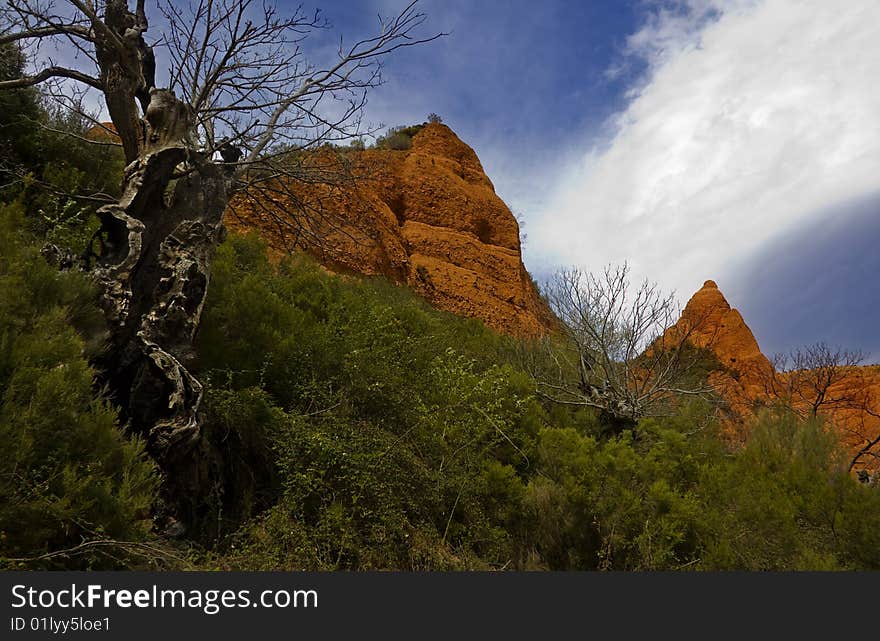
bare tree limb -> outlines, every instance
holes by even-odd
[[[52,36],[63,35],[72,35],[83,39],[90,40],[90,30],[82,25],[70,24],[63,25],[49,25],[38,27],[15,33],[4,34],[0,35],[0,45],[3,45],[28,39],[39,39]]]
[[[57,66],[52,66],[46,68],[31,76],[26,76],[12,80],[0,81],[0,90],[15,89],[34,86],[53,78],[65,78],[77,81],[90,86],[96,89],[103,90],[103,85],[99,79],[89,76],[82,72],[75,70]]]
[[[632,288],[628,276],[628,268],[626,264],[618,267],[608,266],[601,274],[589,274],[577,269],[561,270],[542,288],[554,312],[563,323],[564,339],[550,338],[544,340],[545,358],[553,367],[541,371],[533,369],[539,394],[551,401],[563,404],[597,408],[616,420],[635,424],[641,417],[667,414],[673,410],[675,399],[687,396],[708,397],[714,391],[708,384],[690,379],[702,355],[689,340],[700,324],[694,321],[686,326],[676,326],[679,314],[672,295],[663,295],[655,284],[647,282]]]

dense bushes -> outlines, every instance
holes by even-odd
[[[841,460],[836,437],[818,420],[803,422],[790,412],[761,415],[745,449],[725,465],[708,472],[702,491],[711,510],[706,519],[708,530],[703,566],[710,569],[781,570],[864,568],[880,568],[880,493],[877,486],[867,486],[854,481]]]
[[[681,431],[690,421],[642,421],[638,440],[630,434],[602,441],[567,430],[548,428],[541,433],[541,467],[544,474],[529,485],[529,498],[540,555],[556,569],[597,568],[629,570],[690,569],[798,570],[812,569],[877,568],[880,561],[876,552],[880,527],[880,491],[858,484],[847,474],[837,458],[834,438],[817,422],[799,423],[791,413],[760,416],[749,445],[735,456],[726,452],[712,434],[691,434]]]
[[[535,539],[540,557],[553,569],[617,569],[621,570],[678,569],[698,560],[702,506],[697,492],[701,466],[705,463],[682,433],[668,428],[652,427],[643,431],[637,441],[630,432],[604,441],[579,434],[573,429],[546,428],[541,434],[540,465],[542,472],[529,486],[528,503],[535,526]]]
[[[762,415],[746,450],[730,453],[718,435],[713,406],[701,401],[682,406],[673,418],[641,420],[637,430],[610,437],[595,413],[542,406],[533,395],[534,382],[513,364],[513,344],[475,323],[435,311],[405,291],[380,281],[360,281],[331,276],[306,261],[287,261],[276,272],[266,261],[261,243],[252,238],[233,237],[221,248],[199,346],[203,379],[209,380],[208,430],[249,446],[236,448],[237,456],[248,457],[253,447],[263,450],[254,460],[273,460],[272,476],[253,486],[257,499],[241,497],[248,508],[223,508],[242,517],[225,524],[227,534],[205,562],[210,567],[268,569],[442,569],[493,568],[662,570],[675,569],[782,569],[878,567],[877,534],[880,530],[880,491],[854,482],[837,460],[835,440],[817,423],[800,423],[792,414]]]
[[[337,278],[302,258],[271,266],[256,238],[232,236],[220,249],[198,344],[200,378],[207,383],[203,409],[205,448],[216,467],[206,474],[202,496],[186,497],[194,504],[186,537],[201,548],[188,562],[203,568],[286,569],[833,569],[880,568],[880,490],[855,482],[840,461],[834,437],[818,422],[801,422],[791,413],[762,414],[745,449],[731,452],[721,441],[713,406],[701,400],[680,407],[675,417],[641,420],[636,430],[612,435],[592,411],[542,405],[534,395],[534,382],[515,365],[523,348],[476,323],[434,310],[405,290],[382,281]],[[139,444],[125,439],[109,406],[93,391],[93,373],[83,356],[100,349],[101,321],[84,278],[50,269],[23,231],[19,207],[5,206],[0,231],[0,444],[9,454],[0,465],[0,553],[8,566],[19,564],[11,559],[42,558],[27,567],[109,567],[142,565],[122,547],[107,555],[44,556],[94,540],[151,541],[150,513],[158,481]]]
[[[152,464],[145,460],[140,443],[126,439],[116,423],[116,412],[92,390],[93,373],[83,356],[87,337],[100,336],[101,314],[92,306],[90,286],[81,275],[61,274],[49,267],[21,230],[24,224],[18,207],[3,205],[0,209],[0,452],[0,563],[15,566],[13,559],[31,558],[80,545],[85,541],[115,539],[125,542],[144,540],[150,528],[150,509],[158,485]],[[115,567],[115,559],[99,554],[82,554],[56,560],[62,567]],[[26,567],[57,566],[50,558],[40,562],[28,562]],[[117,559],[127,555],[117,550]]]
[[[277,504],[238,535],[236,561],[248,567],[365,568],[414,567],[465,567],[507,563],[515,552],[507,521],[517,517],[498,497],[523,491],[516,469],[527,469],[527,450],[538,431],[532,416],[541,410],[529,397],[530,383],[510,366],[491,365],[491,349],[504,341],[478,324],[436,312],[404,291],[383,282],[361,283],[330,276],[309,263],[285,263],[277,274],[270,269],[257,240],[237,237],[221,249],[199,343],[203,377],[209,381],[209,425],[224,422],[243,432],[265,428],[230,420],[216,398],[236,398],[249,405],[270,403],[279,417],[268,436],[272,443],[279,482]]]
[[[39,160],[38,131],[34,124],[41,116],[39,93],[32,87],[23,89],[0,91],[0,150],[6,163],[21,164],[36,164]],[[21,76],[25,66],[25,56],[15,44],[0,44],[0,80],[10,80]]]
[[[124,164],[121,148],[102,132],[98,137],[92,133],[93,123],[86,118],[45,102],[36,88],[0,91],[0,151],[3,161],[0,165],[0,201],[18,200],[27,214],[23,221],[28,228],[48,240],[80,253],[98,224],[94,213],[101,202],[118,196]],[[25,57],[14,44],[0,45],[0,80],[21,77]]]

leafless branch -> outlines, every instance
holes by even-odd
[[[59,35],[72,35],[86,39],[90,38],[90,33],[89,29],[81,25],[59,25],[49,24],[49,25],[38,27],[15,33],[7,33],[0,36],[0,45],[3,45],[28,39],[36,39]]]
[[[553,310],[564,325],[564,339],[550,337],[544,341],[545,358],[553,367],[537,375],[539,393],[557,403],[594,407],[617,419],[634,422],[641,417],[669,413],[673,400],[685,396],[708,396],[714,390],[702,382],[690,379],[701,356],[690,340],[699,323],[676,325],[679,315],[673,296],[661,293],[657,285],[646,281],[634,288],[630,284],[627,264],[618,267],[608,266],[601,274],[590,274],[577,269],[560,270],[543,289]]]
[[[7,563],[30,564],[58,559],[68,559],[96,552],[111,556],[124,564],[124,560],[114,555],[114,552],[132,556],[146,560],[153,566],[186,568],[190,565],[185,559],[167,550],[156,545],[138,542],[103,539],[85,541],[73,547],[30,557],[14,558],[7,558],[1,559]]]
[[[0,90],[9,89],[14,89],[33,86],[37,85],[51,78],[65,78],[77,81],[100,90],[103,86],[100,80],[79,71],[57,66],[50,66],[31,76],[24,76],[13,80],[0,81]]]
[[[786,405],[802,416],[816,416],[821,413],[828,415],[839,409],[854,409],[863,406],[862,391],[857,383],[859,365],[864,361],[864,354],[859,351],[848,350],[840,347],[834,348],[823,342],[798,348],[788,353],[777,354],[772,358],[773,368],[770,380],[765,382],[770,397]]]

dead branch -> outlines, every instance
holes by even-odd
[[[626,264],[618,267],[608,266],[601,274],[590,274],[577,269],[561,270],[543,288],[554,312],[563,324],[563,338],[549,338],[544,341],[545,357],[552,371],[535,372],[539,393],[549,400],[563,404],[594,407],[617,419],[635,423],[640,417],[665,414],[671,411],[673,399],[688,396],[708,397],[713,391],[709,385],[687,379],[698,363],[700,354],[690,340],[701,325],[696,320],[676,327],[679,313],[672,296],[662,294],[656,285],[646,281],[633,289],[628,278],[628,268]]]

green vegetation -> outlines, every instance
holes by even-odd
[[[818,422],[800,423],[789,413],[762,415],[747,448],[731,453],[719,436],[712,405],[701,401],[682,406],[675,417],[641,420],[637,430],[610,437],[598,414],[542,405],[534,395],[534,382],[515,365],[516,345],[476,324],[431,309],[407,292],[380,281],[358,281],[331,276],[304,260],[291,260],[272,270],[257,239],[234,237],[222,247],[201,334],[202,376],[208,383],[208,422],[212,432],[236,440],[237,456],[272,462],[272,475],[218,512],[240,517],[210,529],[216,543],[202,561],[210,567],[261,569],[461,569],[488,568],[611,569],[831,569],[879,567],[880,492],[847,476],[832,438]]]
[[[233,238],[221,248],[200,338],[202,377],[208,381],[208,426],[226,425],[239,432],[262,429],[273,453],[276,478],[271,508],[236,536],[236,562],[251,567],[408,567],[465,566],[490,559],[500,565],[508,560],[512,543],[495,513],[496,475],[516,481],[516,471],[529,465],[521,446],[535,435],[540,408],[530,397],[529,382],[511,367],[494,365],[492,351],[506,342],[480,325],[437,312],[405,291],[384,282],[353,282],[330,276],[306,261],[289,261],[276,274],[265,260],[263,246],[254,238]],[[241,416],[265,416],[261,425],[243,426]],[[266,550],[267,541],[280,547]],[[248,497],[240,502],[259,504]]]
[[[0,567],[18,567],[17,559],[35,559],[22,567],[116,567],[129,556],[123,546],[115,546],[114,556],[88,551],[71,558],[38,557],[93,541],[116,540],[129,543],[147,540],[151,526],[150,509],[158,488],[158,479],[139,442],[125,438],[116,421],[116,412],[92,389],[94,373],[83,356],[96,345],[88,343],[101,334],[102,315],[91,303],[91,289],[86,279],[79,274],[57,272],[45,262],[32,240],[25,234],[21,208],[15,205],[0,206],[0,447],[4,454],[0,463]]]
[[[206,384],[205,439],[224,461],[223,486],[207,486],[185,540],[174,542],[196,567],[264,569],[541,569],[831,569],[880,567],[880,490],[849,477],[830,436],[818,422],[799,423],[791,414],[763,414],[746,449],[730,453],[719,436],[711,404],[692,402],[670,418],[641,420],[637,430],[611,436],[595,412],[542,405],[534,395],[534,382],[516,366],[517,345],[476,323],[433,310],[403,289],[378,280],[355,280],[330,275],[302,258],[271,267],[257,238],[232,237],[221,247],[199,342],[200,374]],[[83,335],[96,336],[95,319],[82,278],[54,272],[16,229],[24,225],[7,214],[3,237],[2,439],[7,451],[18,453],[3,464],[2,555],[17,559],[75,545],[83,536],[135,541],[147,539],[149,507],[156,491],[155,478],[137,443],[127,442],[114,422],[114,413],[90,387],[92,373],[83,358]],[[56,562],[79,567],[83,557]]]
[[[100,352],[104,329],[86,277],[50,268],[39,252],[44,241],[73,246],[85,239],[94,206],[43,189],[43,181],[111,193],[113,150],[103,159],[76,137],[60,151],[58,134],[23,123],[52,122],[52,129],[83,133],[82,123],[51,119],[33,94],[5,94],[2,147],[32,179],[6,185],[0,207],[0,448],[0,566],[15,568],[181,567],[211,569],[582,569],[646,570],[880,569],[880,485],[860,483],[847,473],[835,440],[819,421],[799,421],[790,411],[760,415],[746,448],[732,449],[724,441],[713,404],[703,400],[678,404],[674,416],[639,419],[635,429],[612,430],[598,411],[550,404],[537,397],[535,381],[521,365],[531,346],[495,334],[480,323],[434,310],[407,290],[379,280],[333,276],[302,257],[271,265],[258,238],[232,236],[220,247],[198,341],[198,375],[205,385],[200,496],[169,496],[139,441],[130,439],[95,380],[89,360]],[[173,503],[187,528],[175,537],[160,518]],[[700,377],[718,366],[708,358],[692,375]],[[393,132],[411,138],[416,132],[409,128]]]
[[[39,157],[38,138],[34,124],[42,115],[38,92],[32,88],[0,92],[0,151],[8,162],[33,164],[37,162]],[[0,45],[0,80],[9,80],[20,76],[25,66],[24,56],[17,47],[11,44]]]
[[[50,241],[80,253],[98,225],[94,213],[101,204],[118,197],[124,163],[121,149],[107,138],[90,134],[93,125],[82,116],[43,104],[40,94],[32,88],[0,92],[0,200],[8,202],[15,200],[24,206],[26,227]],[[0,49],[0,80],[15,78],[21,75],[23,56],[13,45],[2,45]]]
[[[411,148],[413,137],[424,128],[425,124],[393,127],[388,129],[385,134],[377,138],[373,147],[375,149],[398,150],[406,150]]]

